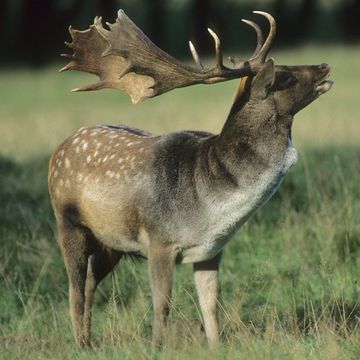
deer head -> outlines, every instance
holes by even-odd
[[[253,132],[256,137],[268,134],[265,132],[259,132],[258,129],[263,129],[272,125],[278,129],[283,129],[287,138],[289,135],[294,115],[311,103],[321,95],[330,90],[334,82],[328,80],[330,72],[330,66],[326,64],[316,65],[287,66],[283,65],[274,65],[273,59],[268,59],[255,76],[247,78],[241,82],[228,118],[223,130],[231,128],[230,132],[233,134],[239,132],[249,135],[248,130]]]
[[[276,66],[275,76],[272,88],[278,112],[280,115],[287,114],[294,115],[331,88],[333,82],[327,79],[330,73],[330,66],[324,63],[317,66]]]
[[[115,24],[106,23],[109,29],[103,27],[101,17],[96,17],[90,28],[84,31],[75,30],[70,26],[69,31],[73,41],[64,43],[73,50],[73,55],[62,54],[62,56],[70,59],[69,63],[59,71],[74,70],[85,71],[99,76],[100,80],[94,84],[73,89],[74,92],[97,90],[105,88],[112,88],[120,90],[130,95],[134,104],[162,94],[176,88],[199,84],[209,84],[241,78],[230,115],[234,115],[234,110],[240,108],[244,102],[251,98],[250,104],[256,103],[257,112],[265,111],[272,101],[276,113],[281,117],[292,116],[331,88],[332,82],[327,79],[331,68],[326,64],[315,66],[291,66],[275,65],[272,59],[265,61],[276,33],[276,22],[270,14],[260,11],[253,12],[264,17],[269,21],[270,29],[266,39],[256,22],[241,19],[254,29],[257,36],[257,46],[252,56],[246,61],[229,57],[235,68],[230,69],[223,64],[222,50],[220,39],[213,30],[207,29],[214,40],[216,55],[216,62],[213,68],[205,69],[193,44],[188,43],[197,68],[184,65],[156,46],[126,15],[123,10],[119,10]]]
[[[207,336],[211,344],[220,340],[216,315],[217,278],[222,249],[235,233],[253,213],[269,199],[296,158],[296,152],[291,145],[291,127],[293,116],[323,93],[331,88],[332,82],[327,79],[330,67],[324,63],[318,66],[279,66],[271,59],[266,59],[276,32],[276,24],[271,15],[259,11],[254,13],[267,17],[271,29],[265,40],[258,25],[248,20],[243,21],[255,29],[257,36],[257,46],[249,60],[230,59],[235,67],[229,68],[223,65],[221,46],[218,36],[208,29],[215,42],[216,62],[214,68],[204,69],[192,42],[190,48],[197,68],[184,65],[154,45],[123,12],[119,11],[117,20],[105,30],[99,17],[86,31],[70,30],[73,41],[68,45],[73,51],[73,55],[63,55],[71,60],[62,70],[79,70],[98,75],[100,79],[96,84],[75,89],[74,91],[114,88],[127,92],[135,103],[177,88],[201,83],[208,84],[241,78],[232,108],[221,133],[217,135],[202,132],[188,131],[158,136],[124,126],[100,126],[82,129],[62,143],[49,162],[49,188],[59,230],[59,235],[70,283],[69,292],[71,316],[77,341],[82,345],[90,343],[91,304],[96,286],[114,267],[124,254],[146,257],[149,262],[149,270],[154,309],[153,341],[156,345],[160,343],[170,304],[172,276],[175,263],[194,263],[195,280]]]

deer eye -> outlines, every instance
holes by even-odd
[[[290,86],[295,84],[297,81],[297,80],[291,73],[287,72],[281,72],[277,74],[276,79],[274,86],[274,89],[277,90],[283,90],[290,87]]]

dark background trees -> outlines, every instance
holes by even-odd
[[[156,44],[177,56],[188,56],[187,39],[193,39],[202,54],[211,52],[211,42],[206,30],[209,25],[218,31],[227,50],[250,48],[254,39],[240,23],[241,17],[252,17],[251,11],[256,8],[271,12],[277,19],[279,32],[275,46],[296,46],[303,42],[329,43],[359,41],[360,37],[360,0],[274,0],[270,1],[230,0],[219,1],[211,0],[77,0],[0,0],[0,64],[41,65],[58,59],[58,53],[63,51],[63,41],[68,39],[67,28],[70,23],[76,28],[86,29],[95,15],[102,15],[105,21],[113,21],[119,8],[123,8],[127,13],[151,38]]]

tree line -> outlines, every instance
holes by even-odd
[[[70,23],[76,28],[86,29],[95,15],[101,15],[105,21],[114,21],[117,9],[122,8],[144,31],[155,43],[175,56],[188,56],[187,42],[190,38],[197,46],[200,52],[206,55],[212,51],[212,43],[206,30],[209,25],[218,32],[224,46],[227,50],[251,49],[255,37],[239,23],[242,17],[255,19],[251,13],[255,4],[249,0],[228,0],[222,1],[206,0],[87,0],[1,0],[0,4],[0,39],[2,46],[0,52],[0,63],[40,65],[58,59],[58,54],[64,50],[63,41],[70,39],[67,30]],[[360,0],[350,0],[339,2],[320,0],[304,0],[298,1],[274,0],[270,1],[258,0],[255,8],[268,11],[274,15],[278,25],[277,46],[294,46],[306,41],[331,42],[358,41],[360,37],[360,27],[357,22],[360,17]],[[260,24],[264,24],[260,18]]]

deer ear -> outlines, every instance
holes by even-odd
[[[254,78],[251,85],[251,96],[255,98],[259,98],[263,99],[267,97],[269,90],[274,83],[275,79],[275,67],[274,62],[271,57],[264,65],[262,69],[259,72]]]

